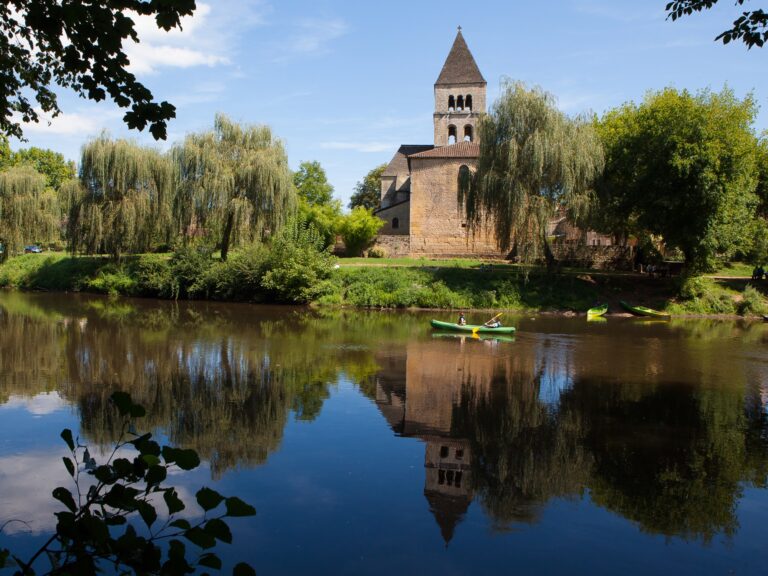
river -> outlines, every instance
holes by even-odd
[[[514,338],[483,339],[431,333],[428,318],[453,316],[447,313],[332,311],[257,306],[100,298],[80,295],[0,293],[0,524],[13,518],[0,535],[0,544],[24,555],[51,534],[60,505],[50,491],[71,481],[61,460],[66,450],[58,432],[68,426],[101,457],[116,439],[120,427],[107,399],[114,390],[125,390],[148,409],[141,425],[168,443],[197,450],[204,464],[192,472],[169,477],[187,502],[203,484],[242,498],[257,508],[256,517],[231,520],[234,544],[220,548],[225,558],[250,561],[260,575],[307,574],[677,574],[767,574],[768,489],[768,323],[700,320],[663,322],[616,318],[591,323],[582,318],[507,316],[503,320],[519,329]],[[468,314],[469,323],[485,320],[478,314]]]

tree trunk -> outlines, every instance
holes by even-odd
[[[546,266],[548,271],[554,271],[557,265],[557,261],[551,248],[550,243],[546,235],[543,240],[544,254],[546,262]]]
[[[222,235],[221,250],[221,261],[227,261],[228,253],[230,245],[231,235],[234,224],[234,215],[230,212],[227,217],[227,219],[223,231]]]

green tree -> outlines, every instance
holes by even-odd
[[[380,205],[381,189],[381,177],[388,164],[381,164],[368,172],[364,179],[356,184],[354,193],[351,197],[348,208],[352,209],[359,206],[370,209],[375,209]]]
[[[459,176],[459,201],[466,207],[468,227],[474,232],[490,223],[500,250],[507,250],[514,246],[524,261],[538,260],[544,254],[550,261],[547,236],[548,224],[558,210],[566,210],[575,222],[579,222],[589,207],[593,182],[603,168],[603,154],[599,139],[590,123],[583,118],[569,118],[556,108],[554,97],[538,88],[528,89],[521,83],[504,83],[502,93],[489,112],[480,121],[478,133],[480,150],[477,167],[474,173],[464,169]]]
[[[173,181],[171,164],[167,158],[154,149],[143,147],[127,140],[112,140],[105,133],[87,143],[83,148],[79,181],[70,181],[63,186],[62,196],[70,199],[71,205],[68,226],[68,236],[71,252],[107,253],[117,260],[125,253],[147,252],[156,242],[167,243],[172,230],[171,199]]]
[[[278,230],[296,211],[297,197],[282,142],[274,137],[268,126],[240,125],[220,114],[215,117],[214,130],[188,135],[182,144],[174,148],[173,155],[179,179],[174,213],[179,220],[180,229],[188,233],[195,228],[215,237],[221,248],[221,260],[226,260],[231,246],[267,238]]]
[[[373,215],[371,210],[358,205],[351,213],[342,217],[339,227],[339,231],[345,245],[348,255],[355,256],[360,255],[374,240],[378,231],[384,224],[383,220]]]
[[[300,199],[304,200],[310,205],[326,205],[332,202],[334,188],[327,180],[326,173],[318,161],[305,161],[300,164],[299,169],[293,176],[293,181],[298,193]]]
[[[134,18],[139,15],[153,17],[158,28],[167,31],[180,25],[180,17],[193,14],[196,0],[121,0],[117,2],[93,2],[89,0],[9,0],[0,5],[0,52],[4,56],[0,62],[0,74],[4,80],[0,84],[0,133],[22,138],[21,122],[38,122],[40,111],[56,115],[60,113],[56,95],[51,86],[55,84],[75,91],[79,96],[96,101],[104,100],[108,96],[120,107],[129,109],[122,118],[128,127],[142,130],[148,125],[151,133],[157,139],[166,137],[166,122],[175,117],[175,108],[168,102],[155,102],[152,93],[127,70],[129,60],[124,49],[124,41],[139,41]]]
[[[703,91],[695,95],[671,89],[648,94],[641,105],[630,103],[607,113],[599,122],[599,130],[606,152],[606,167],[598,187],[598,213],[604,214],[604,220],[622,228],[623,232],[648,233],[662,236],[668,248],[680,248],[689,266],[694,269],[709,269],[718,257],[727,257],[743,247],[756,204],[755,138],[751,126],[756,114],[755,102],[751,96],[740,102],[728,88],[719,93]]]
[[[27,149],[21,149],[13,153],[12,158],[13,165],[27,165],[31,166],[46,177],[47,185],[56,190],[58,190],[63,182],[76,176],[74,162],[67,162],[62,154],[46,149],[32,147]]]
[[[7,137],[1,134],[0,135],[0,170],[3,170],[11,164],[12,154]]]
[[[744,11],[733,23],[731,27],[718,35],[714,40],[722,40],[723,44],[727,44],[733,40],[742,40],[750,48],[754,46],[762,47],[768,39],[768,13],[761,9]],[[712,8],[719,0],[673,0],[666,4],[667,17],[674,21],[683,16],[691,15],[694,11],[699,12],[703,10]],[[737,5],[743,6],[746,0],[734,0]]]
[[[318,161],[312,162],[303,162],[294,174],[293,179],[299,198],[299,219],[304,222],[313,226],[322,237],[326,246],[332,245],[335,241],[339,220],[341,216],[341,202],[333,197],[333,187],[328,183],[326,173]]]
[[[0,254],[0,260],[4,260],[13,255],[20,253],[27,242],[50,242],[58,239],[60,230],[59,211],[55,193],[47,187],[45,177],[28,166],[13,167],[0,173],[0,244],[4,248]]]

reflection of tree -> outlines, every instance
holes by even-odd
[[[129,391],[136,401],[148,407],[147,426],[165,433],[174,444],[192,447],[210,462],[215,476],[234,466],[261,464],[279,445],[290,412],[298,419],[315,419],[340,372],[363,376],[373,373],[377,368],[369,345],[350,345],[350,336],[367,343],[376,332],[371,320],[346,327],[347,315],[320,316],[305,313],[297,314],[241,307],[115,301],[88,298],[84,305],[72,306],[71,299],[61,299],[63,312],[56,313],[55,298],[15,297],[10,306],[5,296],[0,303],[0,351],[4,376],[0,381],[0,399],[14,393],[28,396],[54,389],[80,407],[82,431],[92,443],[107,444],[114,440],[120,426],[107,400],[114,389]],[[388,318],[383,327],[388,331],[393,325]]]
[[[525,372],[514,372],[510,374],[500,371],[495,374],[486,394],[478,394],[477,386],[467,385],[462,387],[461,401],[454,411],[454,431],[469,439],[472,447],[473,463],[472,472],[475,490],[488,514],[502,527],[513,522],[531,522],[536,520],[540,509],[550,498],[578,495],[589,477],[591,456],[580,444],[583,428],[579,414],[556,412],[539,400],[539,377]]]
[[[755,446],[750,446],[749,437],[763,425],[746,415],[744,397],[725,388],[700,388],[693,391],[687,384],[658,386],[639,398],[625,396],[623,386],[581,381],[575,385],[570,399],[584,415],[588,431],[584,444],[595,459],[589,487],[595,502],[639,523],[643,529],[655,533],[708,540],[718,533],[733,535],[738,525],[735,513],[736,503],[741,494],[741,483],[755,477]],[[765,446],[763,446],[760,467],[765,471]]]

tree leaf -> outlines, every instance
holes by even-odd
[[[65,429],[60,433],[61,438],[65,441],[71,452],[75,450],[75,446],[72,433],[70,429]]]
[[[171,488],[163,493],[163,497],[168,508],[169,514],[171,515],[181,511],[185,508],[185,504],[183,502],[179,497],[175,489]]]
[[[75,468],[73,463],[71,459],[67,457],[63,457],[62,459],[68,472],[73,479],[75,475]]]
[[[256,514],[255,508],[237,497],[230,497],[226,499],[226,504],[227,516],[234,517],[241,517],[252,516]]]
[[[196,498],[199,505],[206,511],[216,508],[224,499],[222,495],[215,491],[206,487],[202,487],[196,494]]]
[[[121,416],[125,416],[130,414],[131,408],[133,405],[130,394],[125,392],[119,391],[114,391],[110,397],[110,399],[116,407],[118,411]]]
[[[233,569],[233,576],[256,576],[256,571],[248,564],[241,562],[236,565]]]
[[[206,549],[214,547],[216,543],[215,538],[210,534],[198,527],[195,527],[188,530],[184,533],[184,537],[197,546],[201,548]]]
[[[220,559],[216,554],[208,553],[201,556],[198,561],[198,565],[219,570],[221,570],[222,564]]]
[[[187,449],[185,450],[178,450],[175,462],[182,470],[188,471],[200,466],[200,460],[197,452],[191,449]]]
[[[232,543],[232,534],[227,524],[222,520],[218,518],[215,518],[208,521],[204,526],[204,530],[219,540],[226,543]]]
[[[154,485],[158,485],[166,479],[167,475],[167,471],[165,466],[159,465],[152,465],[149,469],[145,477],[145,480],[147,484],[147,489]]]
[[[176,528],[178,528],[184,530],[189,530],[191,527],[190,523],[185,519],[177,519],[169,524],[169,526]]]
[[[145,501],[140,501],[137,505],[138,510],[140,515],[144,521],[147,527],[151,528],[152,524],[156,521],[157,517],[157,513],[152,505]]]
[[[58,487],[53,490],[52,494],[55,499],[63,503],[71,512],[75,512],[77,509],[77,507],[70,491],[62,487]]]

